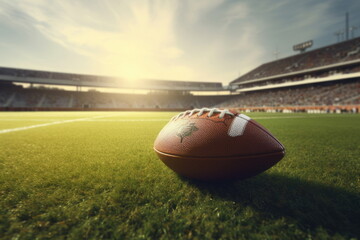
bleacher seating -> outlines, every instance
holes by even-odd
[[[282,88],[267,90],[248,92],[241,93],[237,97],[217,105],[219,107],[272,107],[295,106],[320,106],[345,105],[360,104],[360,80],[354,81],[347,81],[332,83],[326,83],[314,85],[310,85],[287,88]]]
[[[267,63],[264,64],[258,67],[246,74],[234,80],[231,84],[238,83],[250,80],[254,80],[288,73],[297,72],[303,70],[307,70],[319,67],[340,63],[357,59],[360,59],[360,38],[356,38],[351,40],[328,46],[307,52],[295,55],[285,58]],[[351,71],[360,71],[359,67],[351,69]]]
[[[58,108],[99,109],[186,109],[217,106],[215,107],[230,108],[263,107],[305,106],[360,105],[360,80],[354,80],[350,81],[345,81],[287,88],[282,88],[249,92],[244,92],[237,95],[202,96],[192,95],[170,94],[128,94],[91,92],[79,92],[51,89],[38,89],[24,88],[13,85],[2,85],[0,89],[0,107],[19,108]]]
[[[31,108],[68,108],[97,109],[165,109],[181,109],[196,108],[205,106],[209,107],[232,98],[232,95],[206,96],[196,96],[188,94],[178,94],[174,93],[160,94],[132,94],[104,93],[95,91],[83,92],[79,92],[51,89],[41,89],[16,87],[13,85],[3,85],[0,89],[0,107]]]

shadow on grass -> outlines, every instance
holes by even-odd
[[[318,228],[322,228],[333,234],[338,233],[342,235],[354,237],[360,237],[360,196],[354,193],[348,192],[342,189],[331,187],[294,178],[278,175],[273,175],[263,174],[253,178],[237,182],[227,183],[207,183],[194,181],[182,178],[189,184],[197,187],[204,193],[210,194],[215,198],[220,198],[234,202],[243,206],[249,206],[261,214],[264,219],[273,219],[283,217],[305,229],[309,229],[312,231]]]

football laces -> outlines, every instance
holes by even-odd
[[[179,118],[184,117],[187,115],[190,117],[196,113],[197,113],[197,116],[200,116],[207,112],[208,112],[207,117],[210,117],[214,115],[215,114],[220,113],[218,117],[221,119],[226,115],[234,116],[235,114],[231,112],[227,109],[209,108],[200,108],[202,109],[198,109],[188,110],[184,112],[180,113],[171,120],[175,120]]]

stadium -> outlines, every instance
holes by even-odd
[[[346,15],[347,36],[335,43],[314,48],[312,40],[294,46],[292,50],[300,52],[262,63],[228,82],[152,79],[138,79],[135,83],[124,77],[41,70],[30,68],[0,66],[0,239],[360,239],[360,48],[360,38],[350,34],[348,15]],[[247,115],[264,126],[282,142],[286,150],[285,158],[265,172],[247,179],[233,182],[205,182],[189,179],[173,172],[158,159],[153,148],[155,138],[172,117],[187,110],[205,108],[227,109]]]
[[[1,110],[39,110],[55,111],[60,110],[160,110],[183,110],[203,107],[201,106],[236,108],[242,111],[284,112],[333,113],[358,113],[360,101],[360,37],[350,40],[263,64],[242,76],[230,82],[229,86],[223,86],[221,82],[197,82],[154,80],[144,80],[136,87],[123,80],[112,77],[18,69],[0,67],[1,91]],[[104,88],[117,88],[141,90],[146,90],[146,94],[116,94],[97,92],[96,90],[80,91],[83,87]],[[72,86],[76,91],[36,87],[34,85],[47,85]],[[26,89],[13,83],[27,83],[31,86]],[[195,95],[201,91],[214,93],[211,95]],[[228,92],[227,95],[215,95],[219,92]]]

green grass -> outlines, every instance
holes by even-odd
[[[0,117],[0,130],[63,120],[104,116],[83,121],[72,122],[0,134],[0,239],[295,239],[360,239],[360,115],[253,114],[249,114],[270,130],[287,148],[287,156],[267,172],[243,181],[215,184],[196,182],[179,177],[158,160],[152,149],[156,135],[174,113],[124,112],[31,112],[21,113],[1,112]]]

